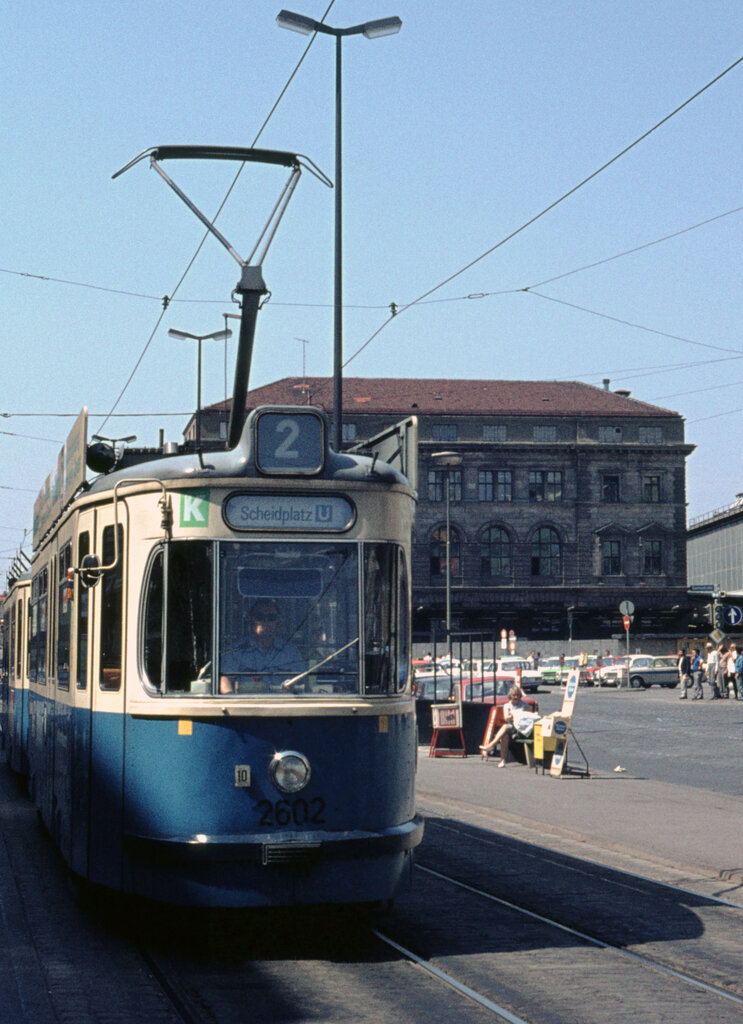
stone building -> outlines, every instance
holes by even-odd
[[[634,633],[671,634],[684,631],[687,612],[685,459],[694,448],[684,441],[684,421],[678,413],[633,399],[629,393],[573,382],[376,378],[345,378],[343,385],[343,439],[350,446],[413,414],[419,423],[418,507],[413,562],[414,626],[419,636],[444,623],[446,611],[446,500],[448,491],[451,538],[449,548],[452,627],[458,629],[513,630],[520,637],[606,637],[623,632],[619,604],[625,599],[635,604]],[[332,381],[326,378],[286,378],[249,392],[246,406],[305,403],[323,407],[332,419]],[[202,410],[202,439],[226,439],[229,401]],[[185,435],[194,436],[193,420]]]

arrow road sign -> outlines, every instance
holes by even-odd
[[[724,613],[724,618],[726,623],[731,626],[738,626],[743,620],[743,612],[739,606],[726,606]]]

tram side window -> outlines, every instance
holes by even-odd
[[[46,684],[47,672],[47,623],[48,601],[48,570],[45,566],[32,580],[31,589],[29,643],[29,678],[31,682]]]
[[[24,603],[23,599],[19,599],[16,610],[16,678],[21,680],[21,668],[23,653],[22,643],[24,614]]]
[[[171,691],[211,692],[212,630],[213,601],[212,596],[212,543],[200,541],[188,541],[169,545],[168,568],[166,652],[166,690]]]
[[[209,694],[213,691],[211,683],[213,594],[212,543],[199,541],[184,541],[169,544],[166,552],[159,550],[152,562],[145,590],[143,663],[149,682],[159,690],[171,693],[187,692]],[[164,652],[165,678],[163,687],[163,621],[166,621]]]
[[[152,685],[160,690],[162,681],[164,571],[163,566],[164,557],[162,548],[156,554],[151,564],[149,575],[146,585],[144,612],[144,642],[143,659],[146,676]]]
[[[406,559],[404,549],[398,547],[397,584],[396,588],[397,598],[398,641],[396,655],[396,680],[398,692],[404,691],[408,685],[410,670],[410,599]]]
[[[12,675],[12,670],[14,662],[10,654],[12,650],[13,640],[13,636],[12,613],[3,617],[2,622],[2,667],[3,683],[9,682]]]
[[[101,587],[100,652],[101,690],[118,690],[121,684],[122,664],[122,621],[123,599],[123,528],[118,525],[118,547],[119,557],[116,565],[102,574]],[[102,557],[103,565],[110,565],[114,559],[114,527],[108,526],[103,529]]]
[[[14,681],[16,664],[16,633],[18,605],[16,605],[10,612],[5,620],[6,626],[7,647],[5,664],[8,677],[11,682]]]
[[[395,544],[366,544],[364,551],[364,614],[365,636],[365,692],[373,694],[389,693],[403,690],[407,681],[408,641],[409,634],[408,623],[407,577],[403,553]]]
[[[69,689],[70,653],[71,619],[72,615],[72,584],[67,578],[67,571],[71,564],[71,545],[67,544],[60,553],[58,578],[59,584],[59,601],[57,631],[57,675],[58,685],[64,689]]]
[[[89,590],[78,581],[77,630],[77,689],[87,689],[88,655],[88,628],[89,606]],[[80,535],[78,542],[78,553],[77,566],[82,565],[83,558],[90,553],[90,534],[86,531]]]

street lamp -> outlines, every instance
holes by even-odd
[[[336,40],[335,83],[335,167],[334,316],[334,378],[333,397],[334,413],[333,436],[335,449],[340,452],[342,444],[342,373],[343,351],[342,288],[342,82],[341,41],[344,36],[361,34],[370,39],[398,33],[403,25],[401,19],[396,16],[376,20],[346,28],[335,28],[306,16],[283,10],[277,15],[277,24],[281,27],[307,35],[317,32],[334,36]]]
[[[180,340],[195,340],[198,344],[197,367],[197,394],[196,417],[196,447],[201,460],[201,422],[200,418],[201,400],[201,377],[202,355],[202,342],[208,340],[228,340],[232,335],[232,331],[227,329],[202,336],[172,328],[168,332],[169,337]]]
[[[446,494],[446,622],[447,642],[450,667],[451,672],[451,537],[450,514],[450,479],[451,469],[462,464],[462,456],[455,452],[449,451],[431,453],[431,460],[445,469]]]

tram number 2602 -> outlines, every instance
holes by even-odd
[[[324,813],[325,809],[325,801],[318,796],[308,801],[302,798],[291,800],[280,799],[274,802],[262,800],[257,803],[257,810],[261,814],[260,825],[274,827],[317,825],[325,824]]]

